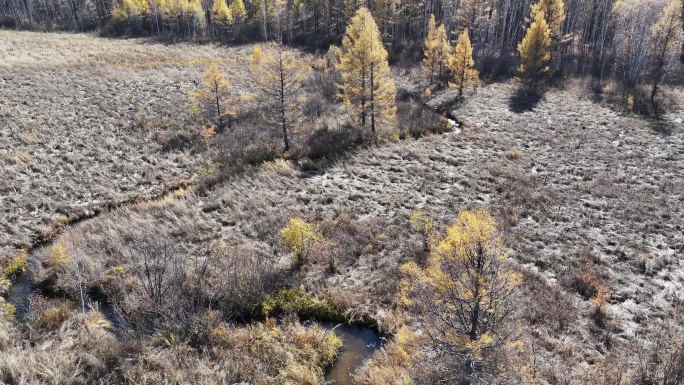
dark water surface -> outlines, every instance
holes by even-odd
[[[352,377],[354,373],[363,363],[366,359],[370,358],[375,351],[381,347],[381,341],[379,337],[373,330],[344,324],[333,325],[323,325],[330,329],[334,328],[333,332],[342,340],[343,344],[339,356],[325,376],[326,383],[332,385],[353,385]]]

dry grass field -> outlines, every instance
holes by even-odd
[[[333,244],[312,257],[295,278],[304,290],[352,310],[356,317],[373,319],[390,333],[406,321],[395,309],[399,266],[409,260],[422,258],[421,238],[407,225],[411,210],[421,208],[438,219],[443,229],[459,210],[487,207],[497,216],[517,265],[525,274],[520,315],[528,341],[536,341],[543,378],[554,384],[587,377],[587,371],[610,358],[634,355],[635,346],[675,317],[684,285],[681,258],[684,247],[683,224],[684,190],[681,116],[671,115],[666,118],[672,134],[665,135],[658,131],[659,125],[633,115],[622,115],[575,90],[551,90],[531,111],[515,112],[510,105],[516,97],[514,84],[487,85],[454,112],[467,124],[461,133],[438,135],[358,150],[329,164],[297,164],[281,161],[247,169],[204,195],[192,192],[116,211],[66,232],[64,239],[72,244],[77,256],[79,244],[94,250],[87,254],[94,272],[115,264],[115,255],[107,252],[129,234],[150,231],[160,237],[177,237],[190,255],[200,255],[210,244],[230,248],[234,254],[255,254],[280,259],[281,267],[289,264],[279,245],[279,232],[290,216],[299,216],[320,223],[325,237]],[[606,288],[611,294],[604,320],[597,322],[591,291]],[[97,274],[89,279],[99,283]]]
[[[192,186],[151,197],[182,180],[199,179],[212,166],[210,157],[198,148],[164,149],[164,133],[183,133],[188,91],[197,85],[203,64],[218,56],[238,72],[250,49],[184,45],[164,46],[136,40],[110,41],[79,35],[43,35],[2,31],[0,35],[0,183],[0,256],[7,255],[60,226],[61,218],[106,202],[144,198],[63,229],[55,244],[42,250],[37,278],[70,294],[91,287],[117,300],[118,311],[131,316],[147,304],[137,295],[143,283],[129,256],[147,239],[168,241],[187,263],[189,280],[203,277],[201,294],[217,306],[243,298],[226,298],[225,286],[295,287],[337,308],[348,309],[353,319],[376,323],[388,336],[413,320],[397,307],[401,264],[424,260],[423,240],[410,227],[408,217],[417,207],[435,218],[442,232],[460,210],[487,207],[497,219],[516,268],[524,274],[517,311],[526,357],[538,367],[538,381],[551,384],[614,383],[616,374],[637,376],[640,354],[663,335],[681,333],[684,237],[684,134],[680,109],[656,121],[620,111],[600,95],[589,95],[581,84],[572,82],[564,89],[551,89],[538,101],[517,94],[514,82],[485,85],[458,106],[452,91],[437,94],[431,103],[445,105],[464,123],[459,132],[402,140],[389,140],[330,159],[277,160],[228,172],[215,184]],[[308,356],[322,330],[303,331],[294,326],[258,325],[219,337],[214,348],[203,356],[193,350],[194,367],[230,370],[218,363],[221,357],[263,363],[264,356],[235,358],[233,349],[266,335],[302,350],[314,383],[323,380],[320,371],[330,357]],[[281,246],[280,233],[290,217],[301,217],[319,225],[323,238],[297,270],[292,267],[292,255]],[[149,384],[184,351],[160,350],[153,346],[139,347],[137,358],[120,368],[123,378]],[[70,333],[95,333],[99,338],[112,339],[85,318],[74,318],[62,327]],[[140,105],[148,116],[166,116],[167,121],[155,121],[147,128],[134,126]],[[19,351],[14,329],[0,333],[0,345]],[[65,252],[78,269],[65,268],[56,255]],[[190,371],[180,382],[211,378]],[[29,55],[12,53],[27,43],[35,47]],[[595,300],[597,293],[607,293],[607,302],[599,308]],[[281,338],[282,328],[298,329]],[[84,349],[97,349],[83,342]]]
[[[164,142],[173,135],[193,136],[194,132],[183,132],[183,123],[188,114],[188,92],[196,87],[209,60],[220,59],[236,71],[245,66],[239,60],[245,56],[241,49],[226,49],[209,46],[176,45],[168,46],[137,40],[109,40],[74,34],[49,34],[3,31],[0,35],[0,160],[0,204],[3,220],[0,226],[0,257],[6,257],[16,248],[26,248],[35,240],[48,235],[68,217],[72,219],[103,204],[124,201],[140,195],[153,195],[165,187],[195,177],[203,163],[203,156],[188,149],[164,149]]]

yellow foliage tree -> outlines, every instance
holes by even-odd
[[[294,253],[294,265],[301,265],[307,258],[311,247],[321,241],[322,236],[317,225],[315,225],[298,218],[290,218],[287,226],[282,229],[281,234],[281,240],[284,246]]]
[[[422,210],[418,209],[412,211],[409,220],[412,230],[419,233],[423,236],[424,250],[427,251],[429,250],[429,245],[430,239],[436,231],[436,225],[435,220]]]
[[[444,25],[436,26],[434,13],[430,18],[428,27],[427,36],[424,43],[424,49],[423,70],[428,76],[430,86],[436,80],[441,83],[444,77],[444,73],[448,67],[449,56],[451,52],[451,46],[448,41]]]
[[[142,17],[148,17],[150,10],[147,0],[123,0],[122,6],[125,11],[129,16]]]
[[[204,74],[203,79],[202,87],[193,93],[194,97],[204,108],[208,112],[210,116],[215,117],[218,131],[223,130],[225,125],[224,118],[231,115],[235,115],[236,111],[230,108],[231,103],[230,96],[231,85],[224,74],[220,69],[217,62],[214,62]]]
[[[185,14],[186,12],[190,18],[194,20],[193,24],[196,28],[198,27],[202,29],[206,27],[206,20],[204,11],[200,0],[182,0],[186,6]]]
[[[468,31],[466,28],[459,36],[457,45],[452,56],[450,57],[449,64],[453,77],[454,81],[451,85],[459,90],[459,97],[463,95],[463,90],[467,87],[473,87],[480,84],[479,73],[474,67],[475,63],[472,54],[472,47]]]
[[[483,209],[475,212],[467,211],[460,212],[454,224],[448,228],[446,236],[438,242],[436,249],[432,253],[425,268],[420,268],[415,262],[409,262],[401,268],[408,278],[403,281],[401,302],[417,311],[422,318],[424,333],[438,351],[444,353],[444,363],[449,371],[471,374],[474,368],[486,358],[486,351],[509,343],[512,329],[509,320],[512,314],[512,298],[522,277],[508,268],[506,262],[508,257],[492,217],[487,210]],[[461,363],[451,367],[456,361]]]
[[[246,10],[245,5],[243,0],[233,0],[230,7],[231,8],[232,16],[239,22],[240,22],[244,20],[246,16]]]
[[[226,26],[231,24],[233,20],[232,12],[230,8],[227,4],[225,0],[214,0],[212,6],[212,14],[214,22],[215,22],[222,26]]]
[[[394,82],[391,78],[389,66],[387,59],[388,55],[382,43],[379,30],[371,14],[367,8],[360,8],[356,13],[347,29],[342,42],[343,53],[337,67],[341,73],[342,81],[341,90],[344,103],[359,117],[362,126],[366,126],[367,119],[370,118],[371,130],[374,138],[376,130],[376,120],[383,118],[393,118],[396,112],[396,90]]]
[[[561,35],[561,27],[566,18],[565,6],[563,0],[539,0],[539,2],[531,5],[530,21],[536,20],[536,15],[542,12],[545,20],[549,28],[552,39],[558,39]]]
[[[284,151],[288,151],[290,147],[290,138],[292,129],[296,127],[299,122],[301,108],[299,97],[301,93],[305,76],[306,65],[297,52],[293,50],[289,50],[280,44],[272,43],[267,46],[265,51],[257,47],[252,54],[252,68],[253,78],[264,103],[263,111],[269,121],[280,126],[284,144]]]
[[[521,63],[518,69],[520,75],[518,79],[524,83],[529,85],[534,92],[538,87],[543,85],[546,75],[549,71],[548,63],[551,57],[548,51],[551,41],[549,28],[544,16],[543,12],[538,12],[533,23],[529,27],[523,40],[517,47],[521,57]]]

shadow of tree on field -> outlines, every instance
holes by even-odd
[[[536,107],[541,100],[543,96],[541,93],[535,92],[530,92],[524,89],[519,89],[512,95],[509,101],[509,107],[512,112],[518,113],[522,113],[526,112],[531,111]]]

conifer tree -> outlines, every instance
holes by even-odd
[[[551,36],[553,40],[559,40],[561,33],[561,27],[566,18],[565,6],[563,0],[539,0],[539,2],[531,5],[530,20],[535,20],[538,13],[543,12],[545,20],[550,31]]]
[[[467,87],[472,87],[480,84],[479,73],[474,67],[474,62],[472,54],[472,47],[467,28],[459,36],[455,50],[449,61],[450,68],[453,75],[453,82],[449,85],[458,88],[459,97],[463,95],[463,90]]]
[[[341,89],[343,100],[359,118],[362,126],[366,126],[367,119],[370,119],[371,133],[375,137],[377,120],[384,118],[392,118],[396,112],[396,89],[393,81],[390,76],[390,70],[387,58],[388,54],[382,43],[379,30],[370,12],[365,8],[360,8],[356,13],[347,29],[342,43],[343,51],[340,61],[337,66],[341,74],[342,80]]]
[[[203,106],[209,115],[216,118],[216,122],[218,131],[222,131],[225,123],[225,118],[229,115],[234,115],[235,111],[230,108],[230,95],[231,85],[226,78],[224,73],[219,69],[218,63],[214,62],[204,74],[203,79],[202,87],[192,94]]]
[[[521,57],[521,63],[518,69],[520,75],[518,79],[529,86],[533,92],[544,83],[544,79],[549,71],[548,63],[550,59],[550,55],[548,51],[551,42],[550,31],[543,12],[538,12],[534,21],[527,30],[522,42],[517,47]]]
[[[421,267],[413,261],[402,266],[402,271],[408,279],[402,281],[400,303],[416,310],[422,317],[424,333],[438,352],[435,358],[443,360],[449,371],[464,377],[453,383],[471,383],[468,378],[486,357],[484,353],[491,349],[512,342],[512,325],[513,297],[523,278],[505,265],[508,256],[492,216],[485,208],[476,212],[466,211],[460,212],[454,224],[449,227],[445,236],[433,242],[433,249],[425,267]]]
[[[214,22],[220,24],[218,25],[225,26],[231,24],[233,20],[232,12],[230,8],[227,4],[225,0],[214,0],[212,6],[212,14]]]
[[[306,65],[296,51],[287,49],[280,44],[272,43],[263,50],[256,48],[252,56],[252,70],[255,83],[264,103],[263,110],[268,121],[280,126],[284,145],[284,151],[289,151],[291,144],[291,131],[299,122],[301,113],[300,96],[304,81]]]
[[[230,6],[232,17],[233,15],[234,26],[233,30],[236,31],[239,27],[245,20],[247,16],[245,5],[243,0],[233,0]]]
[[[429,80],[429,85],[433,84],[436,80],[439,84],[443,80],[444,74],[448,65],[449,56],[451,52],[451,47],[447,39],[445,25],[436,26],[434,13],[430,18],[428,27],[427,36],[424,43],[424,49],[423,70]]]

